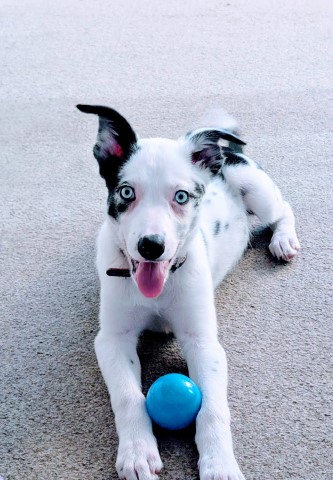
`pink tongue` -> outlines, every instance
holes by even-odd
[[[167,261],[165,262],[140,262],[137,268],[136,275],[136,279],[138,287],[141,292],[145,297],[152,298],[159,296],[162,292],[164,284],[165,279],[168,271],[169,262]]]

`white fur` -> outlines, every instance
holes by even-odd
[[[199,453],[200,480],[244,480],[233,453],[230,425],[230,415],[227,400],[227,366],[225,353],[218,340],[214,295],[214,288],[240,259],[249,239],[247,210],[251,210],[263,223],[272,225],[273,235],[270,250],[275,257],[290,260],[299,250],[291,207],[283,200],[280,192],[267,175],[248,159],[249,164],[223,167],[224,182],[218,177],[214,179],[204,170],[191,164],[189,142],[185,140],[146,139],[138,141],[141,147],[125,165],[121,172],[121,180],[134,186],[140,197],[135,208],[122,214],[118,221],[108,217],[102,227],[98,239],[97,265],[101,284],[100,329],[95,344],[98,362],[110,394],[119,440],[119,449],[116,467],[120,478],[128,480],[152,480],[156,477],[162,466],[151,424],[145,408],[145,399],[141,389],[140,364],[136,349],[139,334],[145,329],[163,324],[165,329],[172,330],[180,344],[187,362],[190,376],[199,386],[203,394],[203,403],[196,422],[196,441]],[[175,272],[168,275],[162,294],[156,298],[145,298],[139,291],[133,279],[109,277],[105,273],[110,266],[128,268],[132,259],[141,260],[137,247],[141,235],[165,234],[165,251],[160,260],[171,260],[187,255],[185,264]],[[174,192],[180,189],[189,191],[195,181],[204,184],[206,191],[199,210],[189,204],[183,208],[187,213],[179,217],[172,208]],[[214,226],[218,220],[221,232],[214,236]],[[196,224],[192,219],[198,214]]]

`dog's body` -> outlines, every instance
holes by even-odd
[[[214,296],[214,288],[240,259],[249,239],[248,212],[255,213],[263,223],[271,226],[273,233],[270,250],[278,258],[290,260],[299,250],[292,210],[270,178],[251,160],[236,151],[243,142],[234,134],[221,128],[208,128],[193,131],[177,141],[162,139],[138,139],[126,120],[113,110],[102,107],[78,106],[83,112],[99,114],[100,128],[94,152],[108,188],[108,216],[99,234],[97,262],[101,285],[100,328],[95,344],[98,361],[109,391],[119,437],[117,468],[120,478],[128,480],[153,480],[162,467],[141,387],[139,359],[136,350],[138,337],[144,329],[160,329],[173,332],[180,343],[189,368],[189,374],[201,389],[203,396],[202,406],[196,421],[196,441],[199,452],[200,480],[240,480],[244,478],[234,458],[227,401],[227,370],[225,353],[218,340]],[[110,277],[106,272],[120,275],[127,270],[132,278]],[[221,145],[221,139],[227,140],[234,150]]]

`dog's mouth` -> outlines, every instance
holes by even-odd
[[[173,273],[185,263],[187,256],[178,257],[165,261],[138,261],[129,256],[126,255],[127,258],[131,267],[130,269],[119,267],[111,267],[106,270],[106,275],[113,277],[132,277],[141,293],[148,298],[157,298],[162,292],[167,279],[170,272]],[[124,257],[125,257],[125,252],[120,250]]]
[[[131,259],[133,268],[132,271],[132,275],[140,291],[145,297],[149,298],[153,298],[157,297],[162,293],[164,285],[168,276],[171,260],[167,261],[159,261],[155,262],[143,261],[138,261]]]

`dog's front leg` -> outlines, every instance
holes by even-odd
[[[141,390],[141,369],[139,359],[136,351],[137,335],[126,331],[114,333],[102,328],[95,340],[95,347],[99,365],[109,392],[119,438],[119,446],[116,467],[120,478],[128,480],[151,480],[157,478],[156,474],[161,470],[162,466],[155,437],[152,432],[151,422],[147,414],[145,406],[145,398]]]
[[[234,457],[230,423],[230,414],[227,401],[227,364],[225,352],[218,340],[216,331],[215,310],[213,304],[211,307],[198,309],[196,314],[191,313],[191,322],[186,327],[177,332],[177,336],[181,344],[188,365],[190,377],[197,383],[201,390],[203,396],[202,405],[196,420],[196,442],[199,453],[200,480],[245,480]],[[200,315],[200,310],[202,318],[194,318]]]

